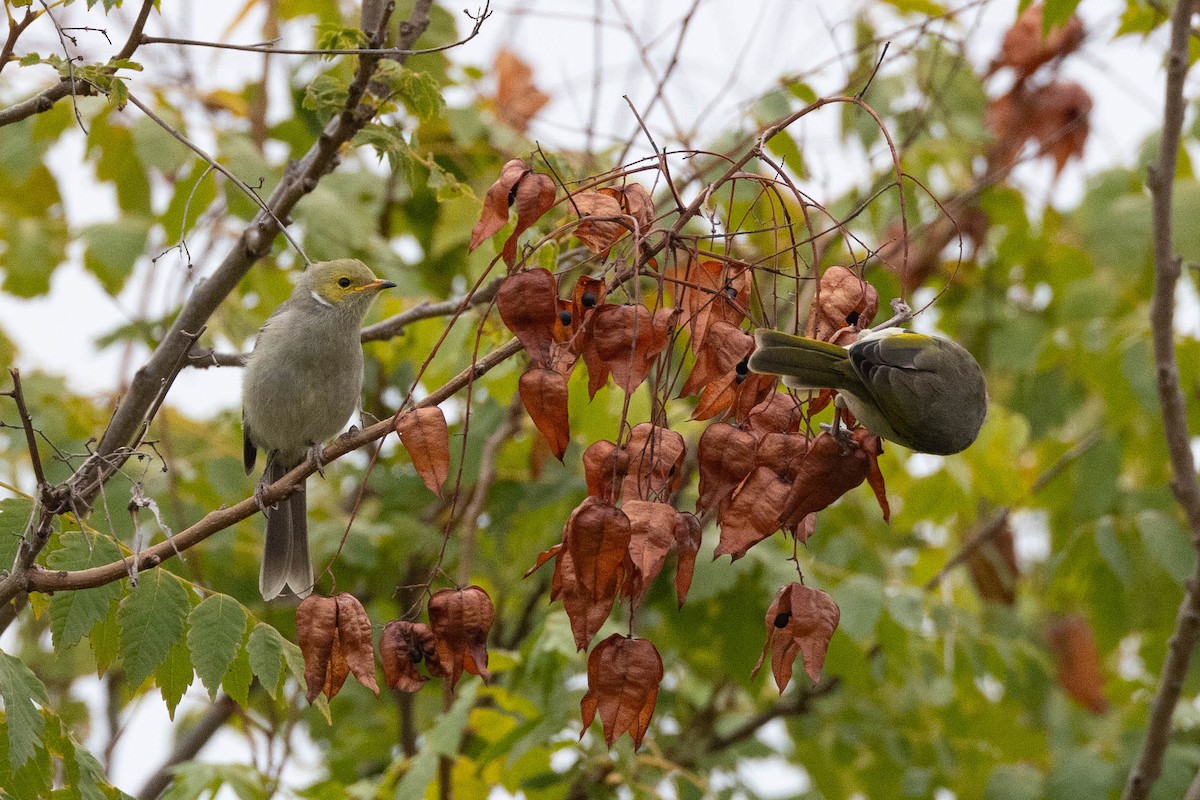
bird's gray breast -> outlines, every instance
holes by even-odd
[[[260,334],[245,370],[243,392],[243,409],[246,426],[253,442],[267,452],[278,451],[284,463],[302,460],[308,446],[326,441],[340,431],[357,407],[362,385],[363,359],[357,323],[343,324],[342,315],[302,313],[288,308],[269,322]]]

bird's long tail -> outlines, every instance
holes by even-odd
[[[852,388],[857,382],[850,366],[847,350],[837,345],[766,329],[760,329],[755,332],[756,349],[751,355],[748,362],[749,369],[755,372],[783,375],[785,385],[795,388],[824,388],[843,389]]]
[[[299,597],[306,597],[312,590],[313,576],[308,547],[305,485],[301,483],[298,491],[272,508],[267,515],[267,531],[260,575],[260,591],[264,599],[269,600],[279,596],[293,594]],[[272,458],[267,468],[267,478],[272,483],[283,477],[288,470]]]

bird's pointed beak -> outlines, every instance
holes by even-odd
[[[365,285],[363,288],[372,291],[378,291],[391,288],[395,288],[397,284],[393,282],[385,280],[375,280]]]

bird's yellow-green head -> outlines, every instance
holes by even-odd
[[[378,279],[366,265],[355,259],[339,259],[313,264],[304,272],[299,280],[297,292],[309,295],[319,305],[363,316],[371,302],[380,290],[395,287],[393,282]]]

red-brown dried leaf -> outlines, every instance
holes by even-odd
[[[553,370],[534,367],[523,373],[519,381],[519,393],[524,407],[537,428],[545,438],[553,454],[561,461],[570,440],[568,412],[568,386],[566,377]]]
[[[515,264],[519,237],[554,206],[556,198],[556,185],[549,175],[530,171],[517,184],[512,204],[517,213],[517,217],[512,234],[507,239],[502,249],[502,256],[507,266],[511,269]]]
[[[719,320],[737,326],[744,320],[750,297],[750,274],[748,265],[710,260],[690,259],[686,265],[674,271],[675,283],[674,293],[676,306],[684,310],[681,324],[686,324],[691,330],[691,347],[695,353],[701,349],[710,323]]]
[[[808,437],[797,433],[793,434],[773,433],[760,435],[754,457],[754,465],[768,467],[786,482],[791,483],[796,477],[808,451],[811,442]]]
[[[530,121],[549,101],[551,97],[535,86],[532,79],[533,72],[531,67],[510,50],[501,48],[496,55],[494,69],[497,80],[497,90],[495,99],[497,115],[502,121],[518,132],[523,134],[527,132]]]
[[[883,450],[882,440],[877,436],[871,434],[864,429],[862,433],[855,432],[855,439],[866,454],[868,459],[868,470],[867,481],[881,509],[884,522],[890,522],[890,506],[887,499],[885,481],[878,462],[878,456]]]
[[[358,681],[378,695],[379,691],[375,678],[374,651],[371,636],[371,624],[360,602],[349,593],[341,593],[336,598],[310,595],[297,607],[297,640],[305,660],[306,696],[311,703],[322,690],[329,699],[339,692],[347,676],[353,673]]]
[[[423,623],[395,620],[386,623],[380,638],[379,651],[384,670],[387,685],[391,688],[409,692],[418,691],[429,678],[416,668],[422,662],[428,662],[431,675],[443,672],[437,660],[435,637],[430,627]]]
[[[686,452],[686,445],[682,436],[677,432],[649,423],[640,423],[633,428],[625,448],[630,458],[629,469],[622,485],[622,497],[626,500],[638,499],[645,500],[667,499],[680,485],[683,477],[682,470]]]
[[[714,381],[723,379],[731,384],[735,378],[735,369],[738,364],[746,359],[754,347],[754,338],[730,323],[718,319],[709,324],[703,344],[697,352],[696,364],[680,392],[681,397],[694,394]]]
[[[739,384],[738,377],[747,377],[731,374],[706,384],[700,394],[690,419],[698,421],[711,419],[728,410],[736,401]]]
[[[752,674],[757,675],[769,648],[772,656],[772,671],[781,694],[790,681],[796,656],[803,655],[805,672],[814,684],[819,682],[829,643],[840,621],[840,609],[827,593],[792,582],[778,592],[766,613],[767,641]]]
[[[1081,19],[1074,15],[1045,33],[1043,25],[1043,4],[1037,3],[1029,6],[1019,15],[1015,23],[1006,33],[996,63],[997,67],[1007,66],[1013,68],[1019,78],[1026,78],[1044,64],[1054,59],[1068,54],[1078,48],[1084,39],[1085,33]]]
[[[629,500],[623,503],[622,508],[629,520],[630,530],[629,556],[635,567],[633,579],[627,583],[626,592],[631,598],[640,601],[645,595],[654,579],[662,571],[668,555],[676,543],[676,531],[680,516],[676,509],[666,503],[635,500]]]
[[[649,193],[641,184],[631,183],[621,187],[608,187],[600,188],[598,192],[611,197],[617,200],[623,213],[633,217],[637,224],[637,230],[644,238],[653,222],[654,216],[654,205]]]
[[[554,340],[555,324],[559,321],[557,288],[553,275],[546,269],[531,269],[509,275],[502,282],[496,296],[496,304],[505,325],[518,339],[536,363],[542,366],[549,366],[551,345]]]
[[[564,541],[567,549],[570,553],[578,585],[589,599],[615,596],[626,573],[626,563],[631,535],[630,520],[623,511],[594,497],[587,497],[573,512],[568,521]]]
[[[720,538],[714,553],[714,558],[728,553],[734,562],[744,556],[750,547],[770,536],[781,527],[779,511],[789,491],[789,485],[771,470],[765,467],[757,467],[734,494],[732,501],[723,508],[719,518]]]
[[[312,594],[303,600],[296,609],[297,642],[304,658],[305,666],[306,696],[310,704],[322,690],[326,683],[335,642],[337,638],[337,604],[335,599]]]
[[[504,227],[509,217],[509,208],[512,202],[517,184],[523,177],[531,171],[526,162],[520,159],[513,159],[505,163],[496,182],[494,182],[485,195],[480,219],[474,227],[468,250],[473,250]]]
[[[841,266],[830,266],[821,276],[805,329],[805,336],[825,341],[832,341],[835,333],[847,327],[868,328],[878,311],[879,303],[878,294],[874,287],[851,269]]]
[[[691,586],[697,554],[702,542],[702,527],[695,515],[687,512],[680,512],[677,518],[675,531],[677,558],[675,581],[675,587],[680,608],[684,603]]]
[[[342,652],[350,671],[362,685],[379,695],[375,674],[374,648],[372,640],[372,624],[361,603],[351,593],[343,592],[336,596],[338,623],[338,641]]]
[[[739,422],[745,422],[758,406],[768,398],[776,388],[777,376],[767,374],[749,373],[743,376],[741,382],[735,381],[734,398],[731,408],[734,418]]]
[[[755,466],[757,441],[755,434],[724,423],[718,423],[707,426],[698,443],[697,458],[699,477],[698,497],[696,507],[698,512],[703,514],[711,510],[719,510]]]
[[[798,431],[803,418],[801,410],[795,399],[785,392],[773,391],[747,413],[744,419],[738,420],[746,423],[752,431],[760,435],[773,432],[778,433],[792,433]],[[774,376],[767,376],[774,385]]]
[[[676,310],[664,308],[653,314],[641,304],[621,305],[607,304],[597,308],[592,321],[592,341],[596,353],[611,372],[615,383],[628,393],[632,393],[644,380],[655,359],[667,346],[677,318]],[[589,357],[585,351],[585,362]]]
[[[628,453],[613,442],[605,440],[597,440],[583,452],[582,461],[589,495],[610,503],[615,502],[622,482],[628,472],[630,460]]]
[[[628,732],[633,740],[635,750],[639,748],[653,715],[660,683],[664,674],[662,661],[655,647],[647,640],[613,634],[594,648],[588,660],[588,689],[581,701],[583,732],[587,731],[598,713],[602,723],[605,740],[609,747],[624,733]]]
[[[619,201],[613,197],[597,192],[581,192],[571,196],[569,206],[579,214],[581,222],[575,229],[574,234],[590,251],[604,258],[613,244],[628,229],[625,223],[618,220],[625,214]]]
[[[1051,156],[1055,163],[1055,175],[1059,174],[1070,159],[1082,157],[1090,131],[1089,118],[1093,103],[1089,93],[1077,82],[1057,81],[1037,89],[1032,100],[1035,111],[1033,135],[1042,146],[1043,151]]]
[[[395,428],[403,445],[408,453],[418,474],[429,489],[440,497],[448,474],[450,456],[448,426],[443,412],[437,405],[415,409],[402,415],[397,422]]]
[[[526,572],[523,577],[527,578],[539,569],[551,559],[557,556],[564,546],[562,542],[554,545],[550,548],[538,554],[533,565]],[[551,600],[555,599],[553,590]]]
[[[1049,648],[1056,658],[1058,682],[1068,696],[1084,708],[1098,715],[1107,712],[1108,704],[1104,691],[1104,680],[1101,668],[1099,653],[1091,627],[1083,617],[1072,615],[1057,621],[1051,625],[1047,633]]]
[[[864,482],[870,472],[874,453],[879,451],[878,437],[859,427],[853,433],[853,442],[844,453],[842,444],[828,433],[823,433],[813,441],[800,467],[789,492],[781,505],[780,519],[785,528],[794,528],[806,516],[826,508],[844,494]],[[888,512],[885,506],[885,519]]]
[[[968,555],[967,562],[973,580],[981,596],[988,600],[1011,606],[1015,603],[1016,580],[1020,576],[1016,560],[1014,534],[1006,516],[999,524],[999,529],[988,539]]]
[[[488,655],[486,647],[488,634],[495,618],[495,611],[489,596],[482,588],[473,585],[463,589],[443,589],[433,594],[428,603],[430,626],[435,636],[435,646],[438,659],[448,672],[449,686],[453,689],[464,670],[480,676],[486,684],[491,678],[487,669]]]
[[[551,601],[561,600],[568,617],[577,649],[585,650],[607,619],[615,603],[617,593],[615,588],[611,596],[592,597],[582,589],[576,575],[570,552],[564,548],[558,554],[551,586]],[[625,558],[628,570],[633,570],[626,553]]]

